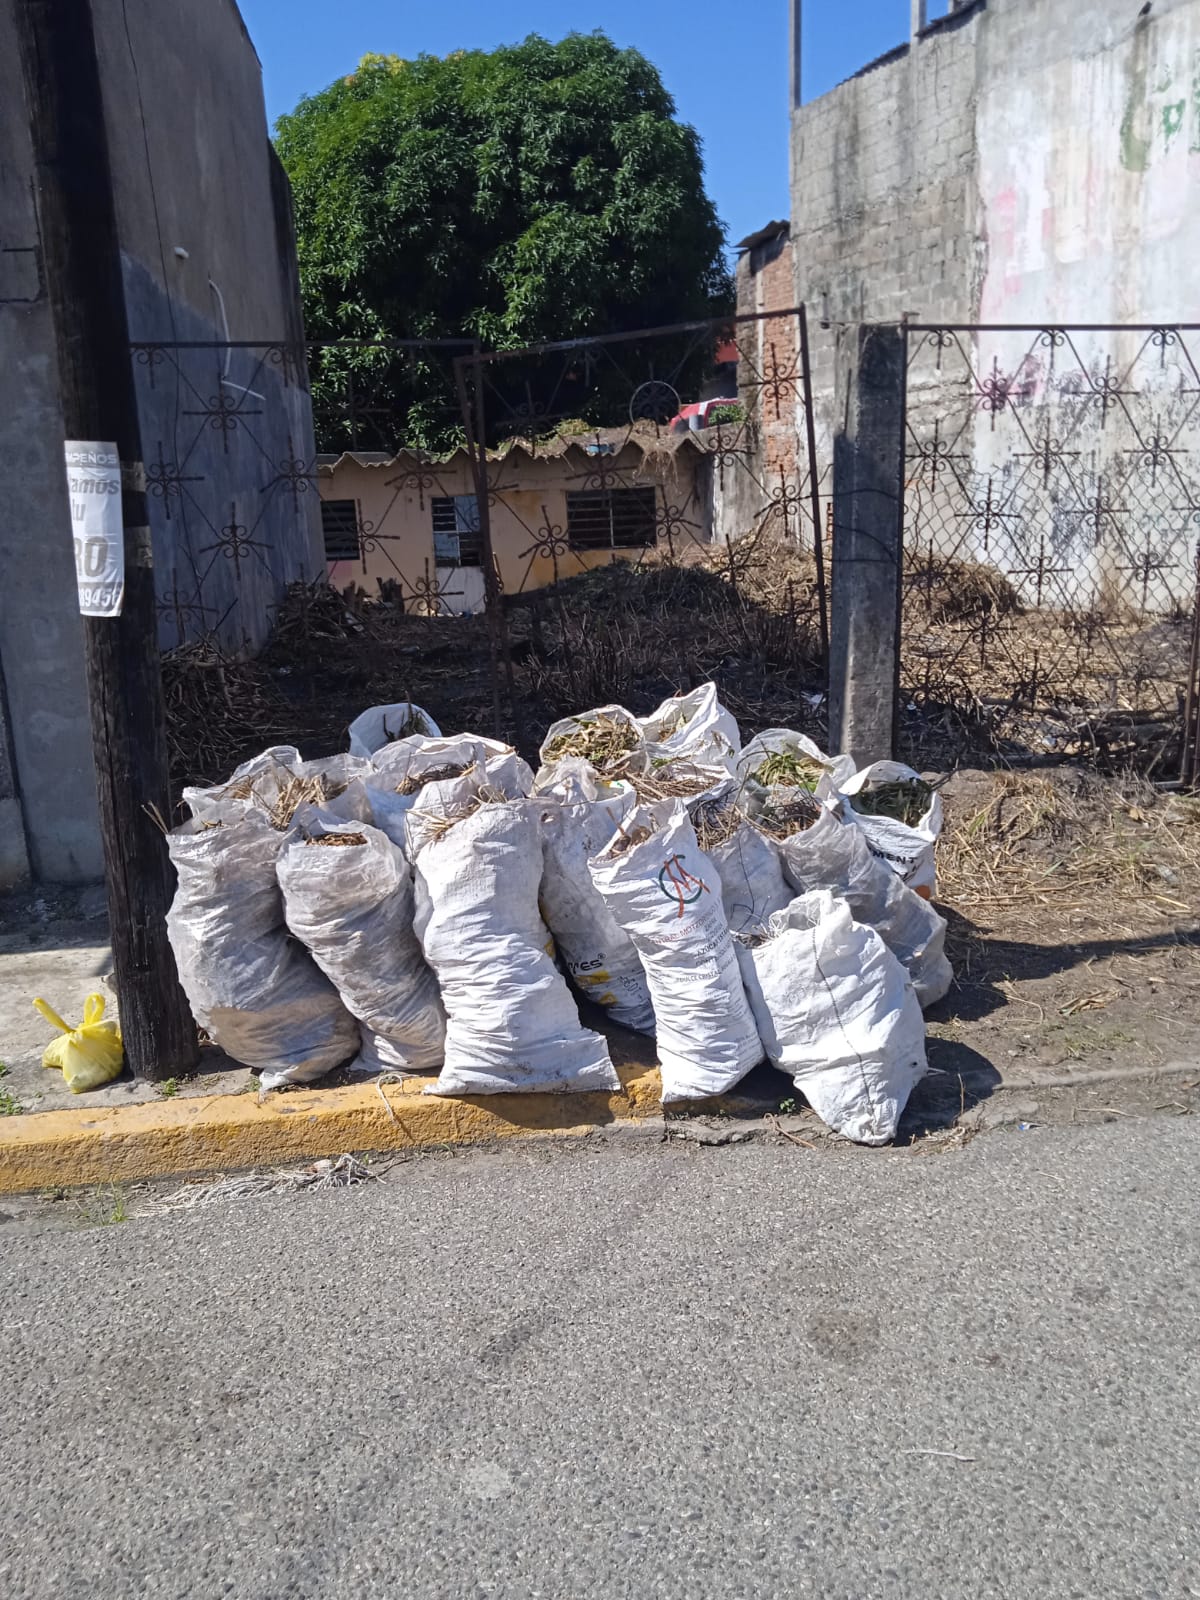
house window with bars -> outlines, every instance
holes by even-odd
[[[457,495],[433,498],[431,502],[435,562],[437,566],[462,567],[480,567],[482,563],[478,505],[475,495]]]
[[[359,522],[357,501],[353,499],[322,500],[320,506],[326,561],[331,562],[358,559],[360,554]]]
[[[633,549],[653,545],[656,540],[656,489],[647,488],[621,488],[604,491],[567,492],[567,532],[571,547],[576,550]]]

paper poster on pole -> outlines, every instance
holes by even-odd
[[[124,587],[124,548],[120,464],[115,442],[65,441],[65,454],[76,563],[79,610],[83,616],[114,617],[121,615]]]

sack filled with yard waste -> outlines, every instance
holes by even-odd
[[[442,731],[427,711],[409,701],[373,706],[361,713],[349,726],[349,750],[351,755],[368,758],[391,743],[415,736],[437,738]]]
[[[231,1057],[261,1072],[263,1088],[315,1080],[359,1053],[359,1028],[305,948],[289,935],[275,864],[295,809],[283,785],[270,811],[243,798],[207,804],[196,817],[168,835],[168,849],[179,880],[166,924],[181,983],[198,1025]]]
[[[475,734],[428,738],[417,736],[392,743],[375,754],[364,779],[371,808],[371,821],[403,850],[407,848],[406,820],[425,784],[462,776],[474,767],[490,763],[489,783],[514,798],[530,794],[534,778],[528,765],[507,745]]]
[[[272,746],[257,756],[239,765],[225,783],[209,786],[184,786],[181,797],[195,819],[222,815],[222,808],[230,804],[244,804],[254,798],[260,806],[270,806],[278,795],[281,785],[288,781],[303,761],[296,746]]]
[[[613,1091],[619,1086],[604,1038],[583,1027],[567,983],[555,964],[553,942],[537,907],[544,862],[537,801],[510,797],[489,782],[491,762],[460,777],[427,784],[408,818],[408,854],[415,872],[415,931],[427,961],[437,976],[447,1017],[444,1064],[433,1093],[447,1095],[543,1091]]]
[[[876,761],[840,783],[844,819],[861,829],[873,854],[886,863],[907,885],[925,898],[932,898],[936,887],[935,849],[943,824],[942,798],[936,789],[912,768],[894,761]]]
[[[341,820],[313,807],[298,811],[277,865],[287,924],[337,990],[345,1007],[359,1023],[363,1043],[354,1070],[370,1072],[430,1073],[441,1067],[446,1021],[434,976],[424,959],[413,930],[414,900],[412,869],[401,851],[386,835],[366,823]]]
[[[682,799],[690,816],[731,799],[737,786],[736,780],[727,768],[709,761],[700,762],[682,758],[661,761],[644,771],[630,774],[629,781],[640,803],[649,804],[667,800]]]
[[[319,805],[341,816],[366,820],[370,813],[364,785],[371,768],[365,760],[344,754],[304,761],[293,746],[277,746],[240,765],[225,783],[205,788],[184,788],[183,797],[197,820],[218,820],[250,808],[268,816],[278,831],[285,831],[295,811],[302,805]]]
[[[717,869],[726,917],[732,935],[754,935],[763,933],[771,916],[788,905],[794,896],[784,877],[779,843],[759,830],[732,801],[719,802],[696,813],[693,818],[699,844]]]
[[[630,936],[642,961],[655,1014],[664,1102],[710,1097],[728,1091],[762,1059],[762,1049],[744,991],[722,902],[720,880],[714,864],[701,852],[684,801],[676,799],[637,807],[628,814],[613,841],[590,862],[591,875],[615,920]]]
[[[847,901],[855,920],[875,929],[908,972],[920,1004],[925,1008],[945,996],[954,978],[944,950],[946,923],[929,902],[910,889],[887,865],[872,853],[862,830],[824,809],[811,826],[782,840],[780,846],[785,878],[797,893],[826,888]]]
[[[567,758],[585,759],[599,774],[610,775],[618,771],[621,775],[644,767],[646,759],[644,741],[638,719],[620,705],[607,705],[558,720],[549,729],[539,751],[542,769],[537,776],[541,781],[544,770]]]
[[[655,1021],[643,966],[631,939],[612,916],[591,877],[587,861],[606,847],[638,799],[628,782],[604,779],[582,758],[569,757],[542,771],[537,794],[543,842],[543,872],[540,895],[541,910],[568,975],[582,994],[605,1009],[614,1021],[644,1034],[654,1035]]]
[[[756,1024],[771,1062],[789,1075],[814,1111],[832,1129],[859,1143],[878,1145],[892,1140],[912,1090],[926,1069],[924,1022],[911,980],[875,930],[854,920],[848,903],[825,889],[801,895],[771,917],[765,935],[738,943],[738,956]]]
[[[640,727],[651,766],[681,759],[732,770],[741,746],[741,737],[736,719],[719,701],[715,684],[709,681],[686,694],[669,697],[648,717],[640,719]]]
[[[855,765],[849,756],[829,756],[805,735],[792,730],[775,728],[758,735],[744,747],[736,763],[736,771],[743,788],[742,803],[748,811],[776,810],[809,795],[816,802],[835,801],[840,784],[852,777]]]

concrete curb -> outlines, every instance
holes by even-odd
[[[0,1193],[16,1193],[58,1186],[78,1186],[280,1164],[356,1151],[393,1151],[475,1144],[510,1138],[579,1136],[623,1122],[662,1117],[660,1075],[654,1068],[619,1069],[623,1089],[615,1094],[530,1094],[448,1099],[422,1093],[433,1078],[412,1078],[402,1082],[282,1092],[260,1099],[250,1094],[171,1098],[120,1108],[79,1108],[21,1115],[0,1120]],[[719,1103],[722,1110],[741,1110],[752,1104],[731,1098]]]
[[[180,1097],[121,1107],[83,1107],[0,1118],[0,1193],[6,1194],[278,1165],[353,1152],[384,1152],[465,1146],[518,1138],[565,1138],[626,1129],[665,1130],[658,1069],[639,1064],[618,1066],[622,1090],[613,1094],[528,1094],[449,1099],[423,1094],[433,1078],[284,1092],[260,1099],[250,1094]],[[990,1088],[991,1096],[1200,1074],[1196,1062],[1174,1062],[1163,1065],[1006,1077]],[[776,1102],[734,1094],[694,1106],[698,1116],[760,1117]],[[718,1137],[692,1135],[710,1143],[735,1142],[728,1128]],[[685,1132],[688,1110],[681,1110],[679,1132]],[[787,1095],[787,1080],[780,1076],[780,1093]]]

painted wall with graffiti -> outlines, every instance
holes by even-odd
[[[1156,323],[1200,320],[1200,290],[1190,269],[1200,246],[1200,6],[1189,2],[1169,10],[1160,3],[1140,17],[1133,6],[1115,7],[1111,26],[1098,28],[1100,7],[1079,7],[1080,48],[1065,55],[1039,51],[1035,21],[1046,6],[1021,8],[1029,24],[1019,48],[995,49],[996,41],[984,37],[976,119],[979,231],[986,265],[975,319],[983,322]]]

